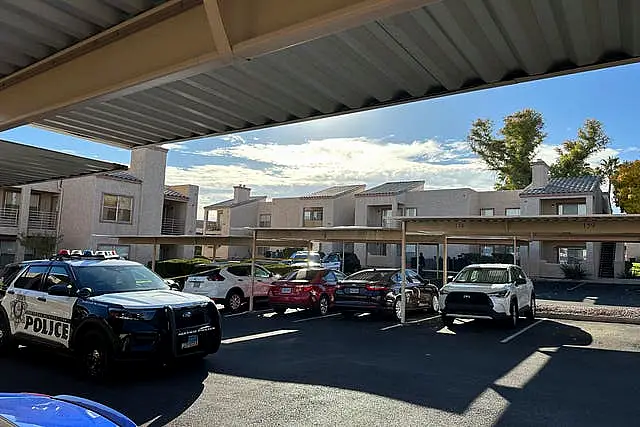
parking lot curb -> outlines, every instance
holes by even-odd
[[[590,315],[565,313],[541,312],[538,314],[548,319],[567,320],[589,321],[607,323],[630,324],[636,324],[640,325],[640,318],[629,318],[612,316]]]

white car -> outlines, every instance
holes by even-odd
[[[322,267],[322,260],[321,256],[318,252],[300,251],[296,251],[290,256],[288,260],[288,264],[293,267],[305,268],[306,267]]]
[[[246,264],[199,266],[202,271],[188,277],[182,292],[206,296],[218,303],[222,303],[228,311],[238,312],[249,299],[251,288],[251,264]],[[267,300],[270,287],[273,281],[281,277],[269,271],[263,266],[255,265],[255,278],[253,290],[254,300]]]
[[[533,283],[519,266],[507,264],[477,264],[465,267],[450,281],[440,290],[440,303],[442,318],[445,325],[449,326],[453,324],[455,318],[488,319],[499,319],[506,320],[511,327],[516,327],[520,315],[525,315],[532,320],[536,315],[535,292]]]

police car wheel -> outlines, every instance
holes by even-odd
[[[105,338],[100,333],[94,332],[89,332],[80,338],[81,346],[79,356],[83,367],[84,373],[88,378],[99,380],[104,379],[108,373],[110,366],[110,352]]]

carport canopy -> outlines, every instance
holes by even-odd
[[[126,165],[107,162],[82,157],[2,140],[0,140],[0,187],[6,187],[30,184],[54,180],[72,178],[111,171],[127,169]]]

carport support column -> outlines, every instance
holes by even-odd
[[[311,257],[311,253],[313,248],[313,243],[312,241],[308,241],[307,249],[308,249],[307,263],[307,267],[310,268],[311,266],[311,260],[310,262]]]
[[[252,246],[251,257],[251,283],[249,297],[249,311],[253,311],[254,307],[254,297],[255,271],[255,262],[257,246],[257,230],[253,230]]]
[[[156,272],[156,264],[158,249],[157,239],[154,239],[152,254],[151,267],[152,271]]]
[[[443,250],[443,286],[447,283],[448,277],[448,237],[444,235]]]
[[[406,320],[406,222],[402,220],[401,227],[401,287],[401,305],[402,309],[401,316],[401,324],[405,324]]]
[[[344,273],[345,259],[345,243],[346,242],[342,241],[342,249],[341,266],[341,272]]]
[[[514,265],[517,265],[518,258],[517,249],[518,251],[517,238],[515,235],[513,238],[513,257]]]

